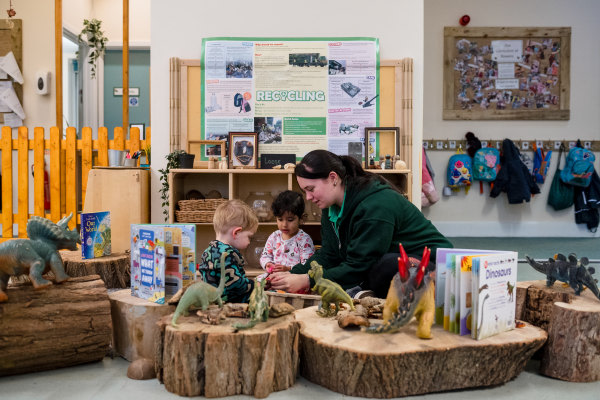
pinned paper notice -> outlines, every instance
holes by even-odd
[[[0,88],[0,102],[2,102],[18,115],[21,119],[25,119],[25,114],[14,89],[11,85],[10,87],[6,88]]]
[[[12,77],[17,83],[23,84],[24,82],[21,72],[19,68],[16,60],[12,51],[11,51],[3,57],[0,57],[0,69],[2,70]]]
[[[23,121],[17,114],[13,113],[5,113],[4,116],[4,125],[14,128],[23,126]]]

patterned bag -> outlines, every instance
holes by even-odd
[[[490,147],[478,149],[473,158],[473,179],[476,180],[488,182],[492,182],[496,179],[500,158],[500,154],[498,149]]]
[[[456,153],[450,157],[447,172],[447,177],[448,185],[451,189],[456,190],[460,189],[461,187],[465,187],[467,192],[472,182],[472,159],[459,148]]]
[[[579,147],[575,147],[570,150],[566,160],[566,164],[560,175],[562,181],[567,184],[577,186],[586,187],[590,184],[594,170],[595,155],[589,150]]]

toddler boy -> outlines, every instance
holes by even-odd
[[[238,303],[247,303],[254,286],[254,281],[246,277],[244,267],[245,261],[240,251],[248,247],[251,238],[256,232],[258,225],[258,219],[250,207],[240,200],[229,200],[218,207],[215,212],[213,223],[216,234],[216,239],[210,242],[209,247],[203,252],[199,269],[199,273],[204,281],[214,286],[218,286],[220,281],[220,257],[225,251],[229,254],[226,259],[225,274],[225,286],[223,295],[227,302]]]

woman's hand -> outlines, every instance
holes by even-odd
[[[287,272],[291,270],[291,267],[286,266],[281,264],[274,264],[272,265],[271,266],[272,270],[271,271],[272,273],[277,272]]]
[[[307,274],[292,274],[288,272],[277,272],[269,275],[269,280],[271,284],[271,288],[278,290],[283,290],[286,292],[293,293],[308,290],[310,285],[309,278]]]

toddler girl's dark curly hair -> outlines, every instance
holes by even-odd
[[[302,195],[297,192],[288,190],[282,192],[276,197],[271,206],[271,208],[275,217],[281,217],[284,213],[289,212],[296,216],[300,219],[302,219],[304,214],[305,208],[305,204]]]

